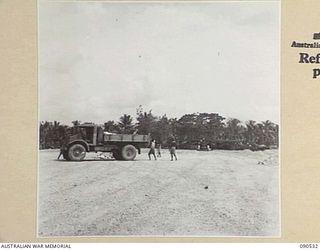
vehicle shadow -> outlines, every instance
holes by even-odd
[[[154,162],[154,160],[144,159],[136,159],[132,161],[128,161],[112,159],[86,159],[79,161],[70,161],[63,159],[53,159],[53,161],[62,162],[74,163],[77,162],[79,163],[84,162],[99,162],[112,161],[127,162],[131,162],[135,161],[138,162],[145,161],[150,162]],[[156,160],[155,162],[157,162]]]
[[[64,162],[68,162],[72,163],[76,162],[80,163],[78,162],[88,162],[93,161],[91,162],[102,161],[116,161],[116,159],[86,159],[79,161],[70,161],[63,159],[55,159],[52,161]]]

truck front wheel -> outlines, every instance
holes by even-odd
[[[68,150],[68,156],[71,161],[80,161],[84,159],[86,154],[86,150],[84,146],[80,144],[73,144]]]
[[[123,159],[124,160],[128,161],[130,160],[134,160],[136,156],[137,152],[136,148],[132,145],[127,145],[123,147],[121,151],[121,155]]]

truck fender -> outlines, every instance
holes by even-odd
[[[84,146],[87,152],[89,152],[89,146],[87,142],[83,140],[76,140],[74,141],[73,141],[68,144],[68,148],[73,145],[76,144],[80,144]]]

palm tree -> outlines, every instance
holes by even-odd
[[[278,141],[278,132],[277,125],[268,120],[264,122],[262,122],[264,135],[265,140],[265,144],[268,146],[273,145],[277,145]]]
[[[120,117],[120,122],[118,124],[122,133],[132,133],[133,125],[132,123],[133,119],[130,115],[124,114],[124,115]]]
[[[241,123],[240,120],[234,118],[230,118],[227,122],[226,124],[227,128],[226,126],[227,137],[232,138],[234,138],[238,136],[243,132],[243,128],[240,123]]]
[[[254,142],[254,139],[256,135],[255,136],[256,130],[256,122],[252,120],[250,120],[246,122],[246,125],[247,129],[245,137],[246,137],[247,141],[247,142],[251,143]]]

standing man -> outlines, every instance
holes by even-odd
[[[61,147],[60,152],[60,153],[58,157],[57,158],[58,161],[60,157],[61,156],[63,155],[63,151]]]
[[[157,156],[160,157],[161,157],[161,143],[158,143],[157,146]]]
[[[174,139],[170,144],[170,149],[171,161],[173,161],[173,155],[175,158],[175,160],[177,160],[176,151],[176,146],[177,148],[176,142]]]
[[[155,151],[156,143],[154,139],[151,141],[150,148],[148,155],[150,161],[151,159],[151,153],[154,157],[156,161],[157,159],[155,153]]]

